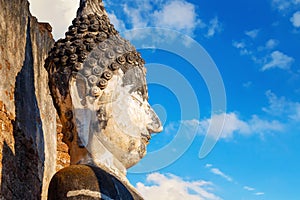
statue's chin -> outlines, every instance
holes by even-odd
[[[124,166],[127,169],[137,164],[146,154],[146,145],[142,143],[141,143],[139,148],[134,150],[130,152],[124,152],[124,153],[119,159],[119,160]]]

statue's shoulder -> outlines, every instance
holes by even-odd
[[[115,177],[104,170],[98,167],[91,166],[85,165],[72,165],[59,171],[55,174],[50,183],[48,193],[48,200],[62,200],[66,199],[70,200],[85,199],[93,199],[97,200],[101,199],[106,200],[131,200],[142,199],[141,197],[129,188],[125,186],[122,182]]]

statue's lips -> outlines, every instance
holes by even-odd
[[[151,135],[148,133],[141,133],[141,138],[147,143],[149,143],[150,139],[151,139]]]

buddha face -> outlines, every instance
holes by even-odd
[[[65,38],[56,42],[47,59],[45,65],[49,75],[49,85],[63,128],[64,140],[69,147],[71,160],[71,164],[84,163],[90,163],[90,159],[95,163],[103,163],[107,166],[114,166],[118,169],[130,167],[138,162],[145,154],[147,145],[151,137],[151,133],[160,132],[162,128],[159,119],[148,103],[147,98],[148,97],[145,76],[144,61],[134,47],[126,40],[121,37],[110,22],[100,5],[90,0],[86,9],[80,10],[79,15],[73,20]],[[99,14],[90,13],[98,8]]]
[[[146,147],[151,137],[151,133],[154,133],[162,131],[161,123],[158,117],[149,104],[147,100],[147,90],[144,71],[140,67],[136,66],[129,69],[124,73],[121,69],[117,70],[109,81],[105,89],[100,91],[94,98],[90,96],[84,99],[88,80],[79,74],[75,75],[70,84],[73,107],[73,111],[75,115],[76,121],[77,132],[83,146],[87,148],[94,160],[102,160],[106,150],[114,157],[123,164],[126,169],[137,163],[146,153]]]

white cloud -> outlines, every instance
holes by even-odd
[[[214,174],[219,176],[225,179],[230,182],[237,184],[239,184],[232,179],[234,178],[232,178],[228,175],[223,172],[219,169],[212,166],[214,165],[211,164],[207,164],[206,163],[205,168],[211,169],[209,171]],[[253,193],[255,191],[256,189],[252,187],[246,185],[246,186],[243,187],[243,189],[248,191],[251,192],[255,195],[257,196],[264,195],[264,193],[262,192],[260,192]]]
[[[248,88],[249,88],[254,84],[250,81],[243,83],[243,87]]]
[[[206,24],[198,17],[195,5],[185,0],[176,0],[172,1],[166,0],[146,0],[142,1],[136,0],[132,0],[128,1],[124,0],[117,1],[104,1],[105,5],[109,12],[109,16],[112,22],[116,27],[116,29],[123,32],[126,28],[131,29],[149,27],[169,28],[193,36],[194,32],[197,28],[201,28],[204,32],[208,31],[208,35],[211,36],[220,31],[220,23],[216,17]],[[53,28],[53,34],[55,39],[63,37],[69,25],[71,25],[72,20],[76,15],[76,11],[79,4],[79,0],[52,0],[54,1],[46,0],[30,0],[30,8],[33,15],[37,17],[40,21],[49,22]]]
[[[253,51],[249,50],[245,41],[239,41],[241,42],[235,41],[232,42],[233,47],[234,47],[240,50],[240,54],[242,55],[246,55],[251,56],[253,55]]]
[[[241,49],[245,48],[246,46],[247,45],[243,42],[241,42],[233,41],[232,45],[236,48]]]
[[[168,28],[186,33],[192,35],[193,31],[199,26],[203,27],[203,24],[197,15],[195,5],[188,2],[184,0],[180,0],[170,1],[160,0],[154,1],[146,0],[144,1],[133,1],[136,3],[131,4],[124,2],[123,8],[124,12],[128,18],[127,22],[129,23],[132,28],[142,28],[150,26],[153,27]]]
[[[176,132],[176,131],[178,127],[176,125],[178,124],[174,123],[170,123],[165,127],[164,128],[166,134],[170,134],[174,132]]]
[[[213,193],[213,183],[201,180],[195,181],[186,181],[179,177],[172,174],[166,174],[155,173],[147,175],[146,183],[139,182],[136,186],[137,190],[141,193],[145,200],[166,200],[164,199],[173,200],[181,199],[198,200],[220,200],[222,199]]]
[[[245,34],[251,38],[254,39],[257,37],[260,30],[258,29],[253,29],[255,30],[246,31]]]
[[[261,196],[265,194],[264,192],[258,192],[254,194],[257,196]]]
[[[221,171],[220,169],[216,168],[212,168],[210,171],[214,174],[220,176],[230,182],[234,181],[233,180],[232,178]]]
[[[175,0],[171,1],[165,0],[157,0],[153,1],[147,0],[143,1],[139,1],[131,1],[135,4],[131,4],[125,1],[121,1],[122,3],[125,16],[126,25],[131,28],[140,28],[149,27],[168,28],[174,30],[176,30],[188,35],[193,36],[194,31],[199,28],[207,32],[206,36],[211,37],[216,33],[221,31],[221,24],[216,17],[210,20],[207,24],[201,20],[197,14],[195,5],[185,0]]]
[[[208,119],[201,122],[201,124],[205,127],[210,128],[211,131],[209,132],[211,137],[216,138],[218,137],[218,133],[217,131],[221,125],[223,127],[222,132],[220,138],[227,139],[228,139],[232,138],[234,133],[250,134],[250,128],[248,124],[244,121],[239,119],[237,115],[234,113],[221,113],[223,114],[213,115],[211,119]],[[225,119],[225,121],[224,126],[223,123],[223,119]]]
[[[122,32],[126,30],[124,22],[122,20],[118,19],[114,12],[110,13],[108,13],[111,23],[113,24],[117,31],[118,30],[120,32]]]
[[[267,133],[278,132],[283,132],[285,128],[285,125],[279,121],[277,120],[264,120],[260,118],[257,115],[253,115],[250,121],[248,122],[251,128],[251,132],[253,133],[257,133],[261,135],[262,136]]]
[[[268,51],[268,52],[278,46],[280,42],[278,40],[274,39],[268,39],[270,40],[266,41],[264,46],[260,46],[256,49],[261,52],[262,51]]]
[[[272,4],[273,8],[279,11],[284,11],[290,9],[295,5],[296,5],[300,4],[300,0],[272,0]]]
[[[291,3],[291,0],[272,0],[272,6],[276,9],[280,11],[282,11],[288,9],[291,5],[292,1]]]
[[[266,42],[265,47],[267,49],[272,49],[276,47],[279,43],[279,41],[274,39],[270,39]]]
[[[266,95],[268,99],[269,103],[268,107],[264,107],[263,110],[264,111],[270,115],[277,117],[283,117],[286,119],[291,120],[295,122],[299,122],[300,120],[300,102],[295,102],[287,100],[285,97],[278,97],[270,90],[266,92]]]
[[[274,51],[268,56],[268,60],[270,60],[266,63],[264,65],[261,69],[263,71],[268,70],[273,68],[277,68],[286,70],[290,68],[291,65],[294,61],[295,60],[291,57],[290,57],[279,51]]]
[[[293,26],[296,26],[294,27],[299,28],[300,26],[300,11],[296,11],[298,12],[295,12],[291,18],[290,19],[290,20],[293,24]]]
[[[214,167],[214,169],[212,164],[206,164],[205,167],[210,169],[210,172],[214,174],[222,177],[228,181],[231,182],[234,180],[229,176],[224,173],[219,169]]]
[[[267,40],[264,45],[258,46],[258,47],[253,45],[253,42],[249,42],[251,41],[245,39],[239,42],[240,41],[233,41],[232,45],[239,50],[241,55],[246,55],[250,57],[253,62],[261,66],[262,66],[259,70],[264,71],[275,68],[286,70],[290,69],[290,67],[293,63],[295,59],[277,50],[273,50],[274,48],[278,46],[280,42],[277,40],[272,38],[268,40]],[[254,34],[249,34],[253,36],[254,38]]]
[[[208,37],[212,37],[217,33],[218,33],[222,31],[222,27],[220,22],[219,21],[217,17],[215,17],[209,21],[208,30],[206,36]]]
[[[254,191],[257,189],[248,186],[244,186],[243,189],[249,191],[249,192],[253,192],[255,193],[252,193],[256,196],[261,196],[265,194],[264,192],[255,192]]]
[[[167,3],[163,6],[161,10],[157,11],[156,10],[153,14],[154,17],[150,20],[153,20],[153,25],[155,26],[169,28],[180,31],[183,31],[189,33],[193,32],[193,31],[199,23],[201,23],[197,17],[196,11],[195,10],[195,6],[192,4],[182,0],[174,0],[176,1],[171,1]]]
[[[194,126],[198,125],[200,128],[198,129],[200,134],[204,135],[210,127],[210,129],[209,136],[213,138],[218,138],[220,133],[219,132],[220,128],[223,127],[222,130],[220,137],[221,139],[225,139],[232,138],[234,133],[235,132],[243,130],[243,132],[248,132],[248,125],[244,122],[238,119],[236,115],[237,114],[231,113],[227,114],[225,113],[221,113],[223,114],[213,115],[211,119],[207,119],[200,121],[195,120],[189,121],[183,121],[182,123],[187,126],[189,126],[194,125]],[[225,122],[224,124],[224,120],[225,118]]]
[[[300,103],[296,102],[298,103],[292,103],[294,104],[294,108],[293,113],[288,116],[294,121],[299,122],[300,120]]]
[[[242,188],[248,191],[254,191],[256,189],[248,186],[245,186]]]
[[[210,164],[206,164],[205,166],[206,168],[210,168],[214,165]]]
[[[268,90],[267,92],[266,90],[266,95],[268,99],[269,103],[268,107],[264,107],[263,110],[264,111],[269,114],[275,116],[281,116],[287,111],[287,107],[289,107],[288,103],[284,97],[282,97],[278,98],[272,91]]]
[[[49,22],[53,29],[53,35],[55,39],[59,38],[64,37],[64,34],[67,30],[72,21],[72,19],[76,17],[76,11],[79,5],[79,0],[76,1],[72,0],[51,0],[53,1],[47,0],[29,0],[30,4],[30,10],[32,14],[33,15],[37,17],[40,22]]]
[[[130,23],[134,29],[137,28],[142,28],[146,27],[149,22],[149,18],[151,18],[149,15],[150,10],[147,10],[147,6],[145,5],[140,5],[140,3],[136,5],[140,6],[137,8],[131,7],[125,3],[123,9],[125,14],[129,17],[130,21]],[[144,9],[144,12],[141,11]]]
[[[250,119],[246,120],[241,120],[236,113],[232,112],[230,113],[224,113],[213,115],[211,118],[202,120],[200,121],[196,119],[188,120],[183,120],[175,126],[173,122],[170,125],[166,126],[166,130],[170,130],[182,125],[188,130],[195,131],[200,135],[207,135],[209,137],[216,139],[222,139],[229,140],[233,138],[236,134],[243,135],[249,135],[258,134],[263,137],[266,134],[276,132],[281,132],[285,130],[285,124],[284,124],[277,120],[269,120],[263,119],[256,115],[252,115]],[[290,117],[299,118],[300,120],[300,104],[299,107],[299,111]]]
[[[233,138],[234,134],[238,134],[247,135],[258,133],[256,134],[263,134],[268,132],[277,131],[282,131],[283,127],[280,122],[276,121],[270,121],[261,119],[255,115],[252,116],[250,120],[246,121],[239,119],[239,118],[236,113],[222,113],[224,114],[215,115],[210,119],[202,121],[200,124],[205,127],[207,127],[207,128],[203,128],[207,130],[209,124],[210,124],[210,129],[211,137],[216,138],[218,137],[218,133],[214,130],[218,130],[218,126],[222,126],[222,119],[225,118],[225,124],[224,124],[220,138],[223,139],[229,139]]]

